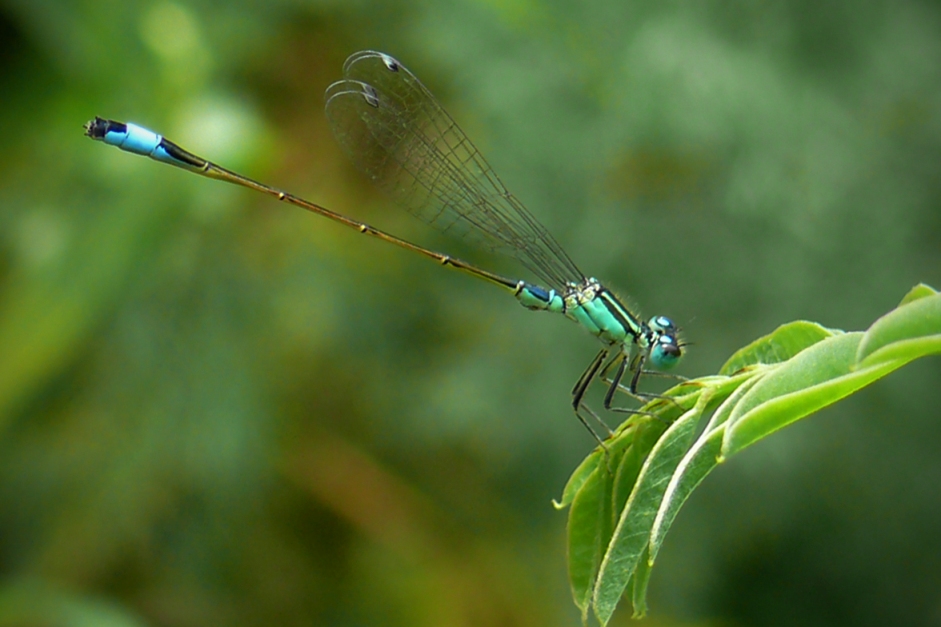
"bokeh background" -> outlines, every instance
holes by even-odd
[[[702,2],[486,0],[105,1],[0,1],[0,625],[214,625],[537,626],[578,624],[565,577],[564,515],[549,504],[593,442],[570,413],[568,391],[596,350],[595,340],[558,316],[526,312],[505,292],[272,200],[120,152],[82,137],[82,124],[95,115],[143,123],[213,160],[398,234],[515,276],[521,269],[438,235],[379,196],[341,155],[324,121],[322,94],[350,52],[371,47],[397,56],[439,96],[513,190],[558,238],[584,270],[617,288],[646,315],[670,314],[694,344],[679,371],[687,377],[713,373],[734,350],[783,323],[800,318],[851,331],[865,328],[921,280],[941,288],[941,5],[925,1],[706,1]],[[652,574],[650,625],[941,625],[941,426],[937,398],[941,366],[935,358],[919,362],[737,456],[707,479],[682,512]]]

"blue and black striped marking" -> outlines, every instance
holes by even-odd
[[[561,313],[565,311],[565,302],[562,296],[552,289],[548,290],[540,286],[520,281],[515,295],[522,305],[528,309],[550,311],[556,313]]]
[[[85,134],[89,137],[117,147],[128,152],[145,156],[161,162],[191,170],[202,171],[206,169],[207,162],[150,130],[131,123],[125,123],[96,117],[85,125]]]

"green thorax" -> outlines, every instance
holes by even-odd
[[[517,287],[516,297],[526,308],[561,313],[581,326],[607,344],[620,344],[628,341],[635,342],[644,337],[643,324],[610,292],[595,279],[589,278],[578,284],[571,284],[564,294],[520,281]]]

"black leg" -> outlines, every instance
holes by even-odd
[[[609,384],[604,401],[604,406],[606,410],[614,412],[621,413],[646,416],[659,419],[656,414],[638,409],[625,408],[613,406],[614,394],[620,389],[626,392],[629,390],[620,384],[624,376],[628,369],[628,361],[626,355],[620,354],[601,371],[599,376],[604,382]],[[613,378],[607,379],[607,371],[618,361],[618,368]],[[645,400],[641,393],[631,395],[640,400]]]
[[[636,398],[649,400],[658,399],[666,400],[672,403],[682,410],[682,408],[673,397],[660,394],[639,392],[635,391],[633,394]],[[666,373],[654,370],[642,370],[640,374],[650,375],[674,379],[683,382],[688,382],[692,380],[687,377],[671,373]]]
[[[654,373],[660,375],[664,374],[657,371],[644,370],[643,366],[647,356],[641,353],[637,355],[631,367],[633,374],[629,387],[626,391],[632,396],[640,400],[667,399],[676,404],[674,400],[669,397],[660,394],[652,393],[647,393],[638,391],[638,386],[640,378],[643,374]]]
[[[643,366],[647,356],[643,352],[639,352],[635,357],[631,364],[631,370],[633,374],[629,388],[631,395],[637,396],[637,388],[641,374],[643,373]]]
[[[582,402],[586,392],[592,380],[598,372],[608,355],[608,349],[602,349],[592,361],[576,383],[572,391],[572,405],[577,417],[583,425],[599,443],[601,447],[606,449],[603,440],[581,413],[582,410],[586,411],[598,424],[602,425],[609,435],[613,433],[611,430],[598,415]]]
[[[642,354],[634,357],[629,368],[627,357],[619,354],[620,361],[614,377],[607,378],[607,370],[614,364],[614,360],[605,367],[598,376],[610,385],[605,396],[604,406],[606,410],[613,412],[647,416],[665,422],[660,416],[652,412],[636,409],[617,407],[613,406],[614,396],[619,389],[643,403],[656,399],[665,399],[679,406],[674,399],[658,394],[644,393],[637,390],[637,386],[641,373],[645,372],[641,367],[645,359]],[[623,379],[628,370],[632,372],[631,382],[629,387],[622,384]]]
[[[590,407],[583,403],[575,411],[577,417],[583,425],[598,442],[603,449],[608,450],[603,440],[595,430],[580,412],[581,411],[586,411],[596,422],[604,427],[607,432],[608,436],[610,436],[614,433],[594,411]]]
[[[615,393],[619,386],[627,365],[627,359],[622,356],[615,375],[611,382],[604,399],[604,407],[609,410],[612,409],[611,404]]]
[[[645,402],[657,398],[662,398],[662,395],[641,392],[637,390],[639,381],[641,375],[647,372],[642,367],[646,358],[644,354],[637,354],[631,361],[629,370],[632,374],[629,386],[625,386],[621,384],[624,372],[620,372],[616,380],[606,380],[606,381],[635,399]],[[608,390],[612,399],[614,395],[614,391]]]
[[[608,349],[602,349],[596,356],[578,380],[572,390],[572,401],[573,407],[577,411],[592,379],[595,375],[606,357],[608,353]]]

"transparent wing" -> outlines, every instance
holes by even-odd
[[[326,91],[326,113],[336,139],[354,162],[375,184],[409,212],[437,229],[465,239],[479,246],[517,259],[550,287],[562,291],[568,283],[579,283],[585,277],[551,235],[506,188],[480,153],[428,89],[409,71],[391,56],[364,50],[349,57],[344,66],[344,79],[333,84]]]

